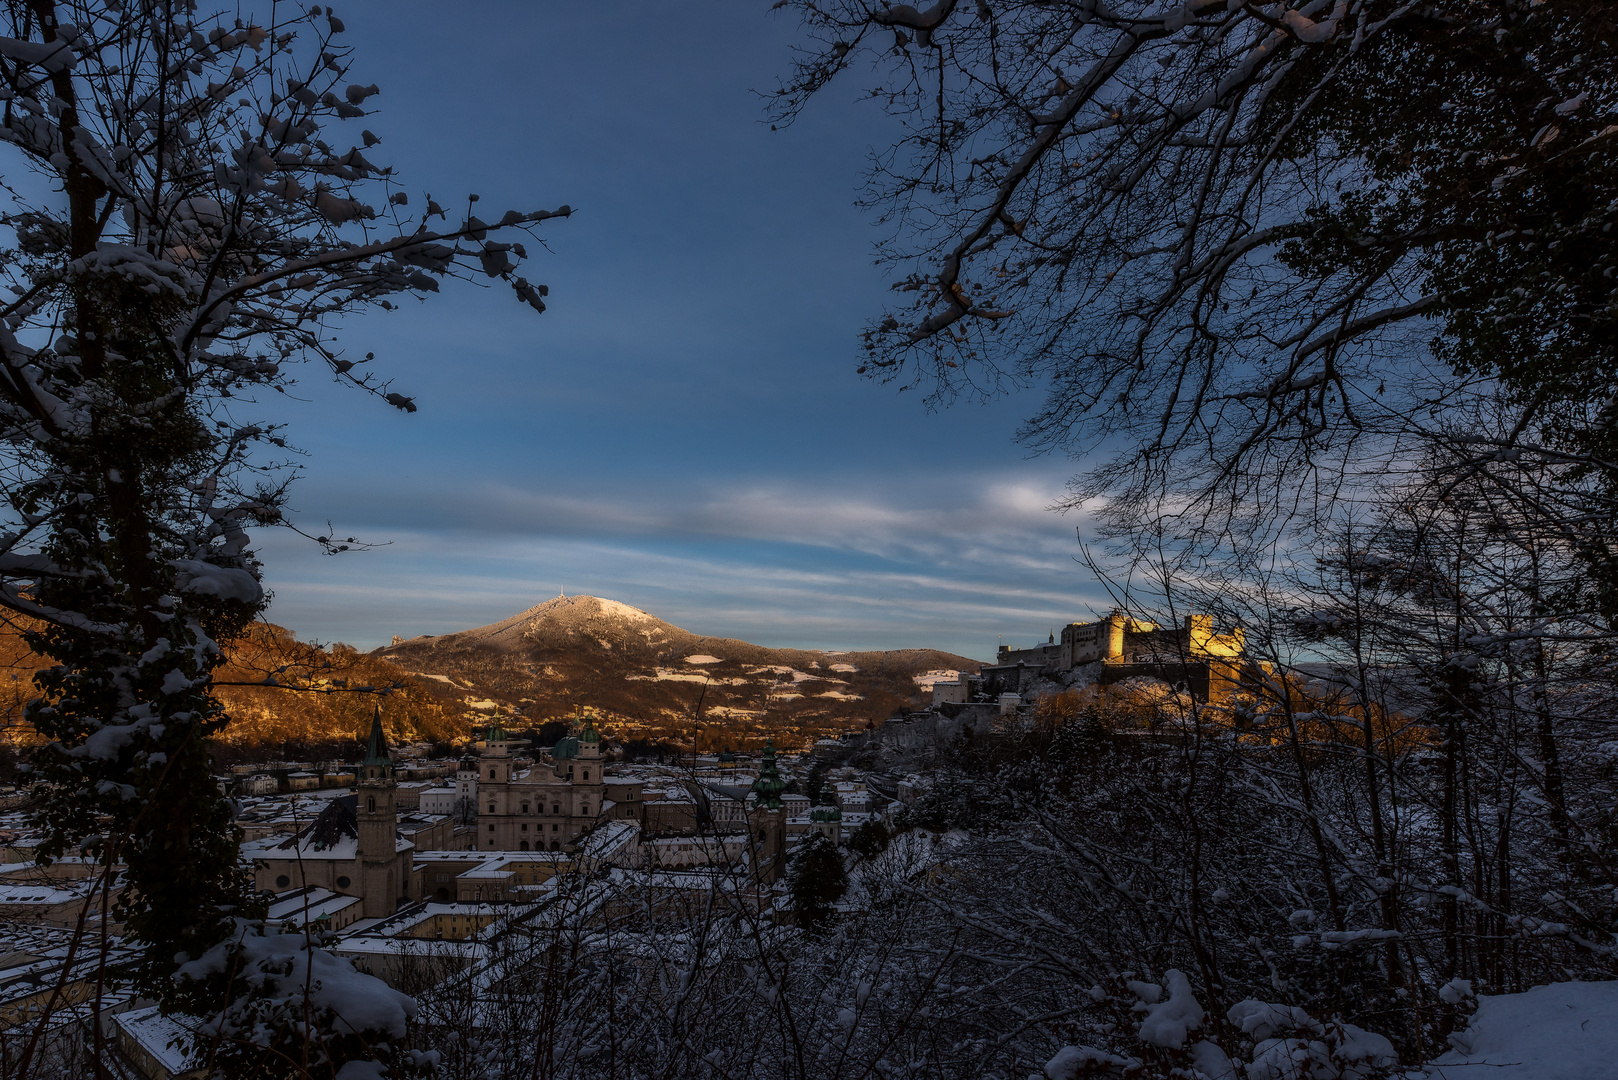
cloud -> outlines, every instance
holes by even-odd
[[[478,531],[526,536],[635,536],[733,538],[828,547],[882,556],[946,559],[967,547],[1009,547],[1027,554],[1071,554],[1072,529],[1082,520],[1050,511],[1063,494],[1061,478],[954,473],[946,476],[921,474],[873,480],[834,478],[817,483],[799,479],[745,480],[717,479],[642,487],[629,483],[595,486],[589,491],[537,490],[491,481],[429,483],[369,482],[362,491],[299,488],[306,518],[322,519],[321,507],[340,507],[339,531],[390,529]]]
[[[901,478],[737,485],[695,483],[684,489],[597,491],[592,495],[544,494],[496,484],[428,488],[407,499],[383,493],[348,503],[342,532],[389,537],[389,546],[327,559],[283,533],[259,538],[276,598],[271,617],[307,635],[374,647],[393,634],[442,633],[495,621],[565,589],[629,602],[697,633],[743,637],[763,644],[826,648],[936,647],[986,657],[1000,634],[1030,639],[1102,605],[1104,597],[1074,562],[1073,521],[1046,510],[1060,494],[1060,485],[992,475],[937,480]]]

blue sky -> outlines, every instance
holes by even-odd
[[[309,373],[288,415],[290,439],[311,454],[292,501],[304,527],[387,543],[331,559],[285,531],[255,537],[275,599],[269,617],[308,638],[374,647],[396,634],[442,633],[494,621],[564,590],[621,599],[695,632],[808,648],[938,647],[986,658],[1000,636],[1023,644],[1106,603],[1101,589],[1074,560],[1076,517],[1049,512],[1074,462],[1027,456],[1011,439],[1017,420],[1038,403],[1033,393],[930,412],[917,396],[857,376],[857,332],[884,301],[885,277],[871,262],[878,226],[854,206],[868,153],[893,133],[879,110],[854,104],[855,83],[829,91],[796,126],[771,132],[759,97],[789,65],[794,23],[769,14],[769,2],[422,3],[381,0],[340,6],[359,81],[382,86],[366,125],[384,139],[371,158],[394,165],[414,195],[429,192],[448,208],[475,191],[488,210],[575,207],[524,272],[552,288],[542,317],[502,292],[452,283],[423,306],[349,323],[343,344],[354,355],[370,351],[421,411],[404,416]]]

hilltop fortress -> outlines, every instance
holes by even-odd
[[[1241,628],[1217,634],[1211,615],[1188,614],[1180,626],[1166,628],[1116,612],[1097,622],[1067,624],[1045,644],[1019,650],[1000,645],[994,665],[984,667],[978,676],[962,674],[958,682],[934,685],[934,705],[965,704],[987,695],[993,699],[1026,694],[1039,679],[1068,683],[1077,669],[1089,668],[1095,684],[1107,685],[1131,678],[1154,678],[1188,691],[1204,702],[1240,684],[1248,662],[1244,659],[1245,635]]]

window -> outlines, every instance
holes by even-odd
[[[493,833],[496,827],[491,823],[488,828],[489,833]]]
[[[526,822],[521,825],[521,831],[528,831],[529,826]]]
[[[588,816],[590,812],[588,803],[581,805],[581,815]]]
[[[559,825],[552,823],[552,829],[553,833],[558,832],[559,830]]]
[[[339,889],[348,888],[351,883],[350,878],[346,876],[340,876],[336,878],[336,884]]]
[[[522,813],[525,815],[529,813],[529,804],[525,802],[522,805]]]
[[[525,851],[529,851],[529,842],[526,840],[522,840],[520,843],[520,850]]]
[[[588,769],[584,769],[582,774],[583,780],[587,782],[589,779],[589,773]]]
[[[376,810],[376,801],[374,797],[368,797],[368,803],[367,807],[368,811],[374,813]]]
[[[553,805],[552,813],[560,815],[561,810],[560,805]]]
[[[290,879],[288,875],[282,874],[275,879],[277,887],[286,888],[290,883]]]
[[[491,767],[489,779],[492,781],[496,779],[496,774],[495,770]]]
[[[489,813],[495,813],[495,804],[491,802],[489,805]]]

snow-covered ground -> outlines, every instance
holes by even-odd
[[[748,669],[750,674],[758,675],[767,674],[790,677],[793,683],[814,680],[835,683],[843,682],[843,680],[832,679],[826,676],[807,673],[789,666],[781,665],[767,665]]]
[[[627,681],[643,681],[647,680],[702,683],[711,682],[715,685],[745,685],[748,680],[741,678],[714,678],[699,672],[677,671],[662,667],[656,667],[653,675],[631,674],[624,676]]]
[[[913,676],[913,680],[917,686],[923,689],[931,689],[935,683],[946,682],[956,682],[961,672],[953,670],[932,670]]]
[[[1465,1033],[1452,1037],[1458,1048],[1430,1063],[1427,1072],[1435,1080],[1612,1080],[1618,1076],[1618,981],[1554,983],[1518,994],[1481,996],[1476,1014]]]

